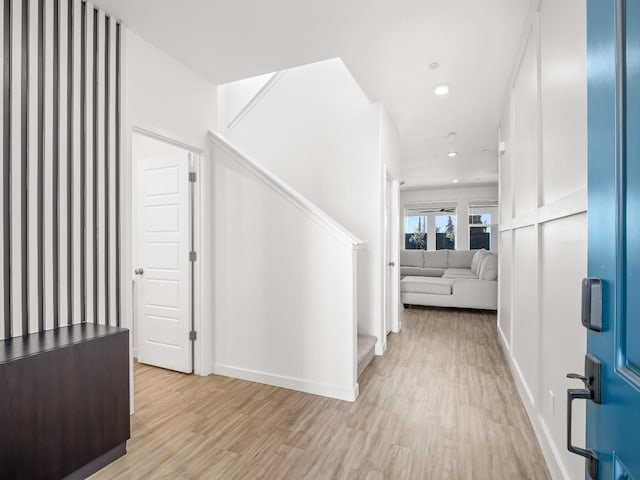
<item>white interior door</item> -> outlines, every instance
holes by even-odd
[[[189,257],[191,224],[189,170],[190,152],[182,148],[135,132],[132,141],[133,160],[136,166],[135,195],[136,216],[134,221],[137,312],[136,319],[137,332],[136,339],[139,362],[188,373],[192,371],[192,343],[189,338],[191,327],[190,296],[190,271],[191,265]]]
[[[393,274],[395,270],[394,257],[392,247],[392,210],[391,206],[392,196],[392,188],[391,181],[388,177],[386,181],[385,206],[385,256],[386,260],[385,277],[385,303],[386,307],[385,316],[385,334],[390,334],[393,317],[393,311],[394,305],[392,292]]]

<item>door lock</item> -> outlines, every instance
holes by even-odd
[[[602,281],[597,278],[585,278],[582,282],[582,304],[581,315],[582,325],[586,328],[593,331],[601,332],[603,328],[602,319]]]
[[[137,275],[143,275],[144,273],[144,272],[143,268],[138,268],[134,270],[134,273]]]
[[[591,354],[587,354],[585,358],[585,375],[571,373],[567,375],[568,378],[580,380],[583,382],[585,388],[567,389],[567,447],[569,452],[576,454],[585,458],[587,469],[592,479],[597,480],[598,476],[598,459],[596,453],[591,449],[577,447],[572,444],[572,410],[573,400],[578,399],[590,400],[597,404],[601,404],[601,374],[602,366],[600,360]]]

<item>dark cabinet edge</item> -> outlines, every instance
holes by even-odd
[[[73,473],[67,476],[62,480],[84,480],[116,460],[126,454],[126,442],[124,442]]]
[[[49,330],[24,336],[7,339],[0,341],[0,365],[54,350],[69,347],[81,343],[96,340],[111,335],[128,334],[129,330],[125,328],[87,323],[81,323]]]

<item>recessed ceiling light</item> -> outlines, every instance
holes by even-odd
[[[452,157],[452,158],[457,156],[457,152],[449,152],[448,155],[448,157]]]
[[[458,179],[454,179],[453,178],[452,183],[457,183],[460,181]]]
[[[447,95],[449,93],[449,89],[448,85],[443,85],[438,85],[435,89],[435,94],[441,96]]]
[[[429,64],[429,68],[432,70],[438,69],[440,65],[438,62],[433,62]]]

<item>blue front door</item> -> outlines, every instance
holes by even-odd
[[[640,0],[588,0],[588,116],[589,156],[588,275],[602,280],[602,332],[588,331],[588,352],[602,362],[601,403],[587,402],[587,447],[598,457],[598,479],[640,480]]]

